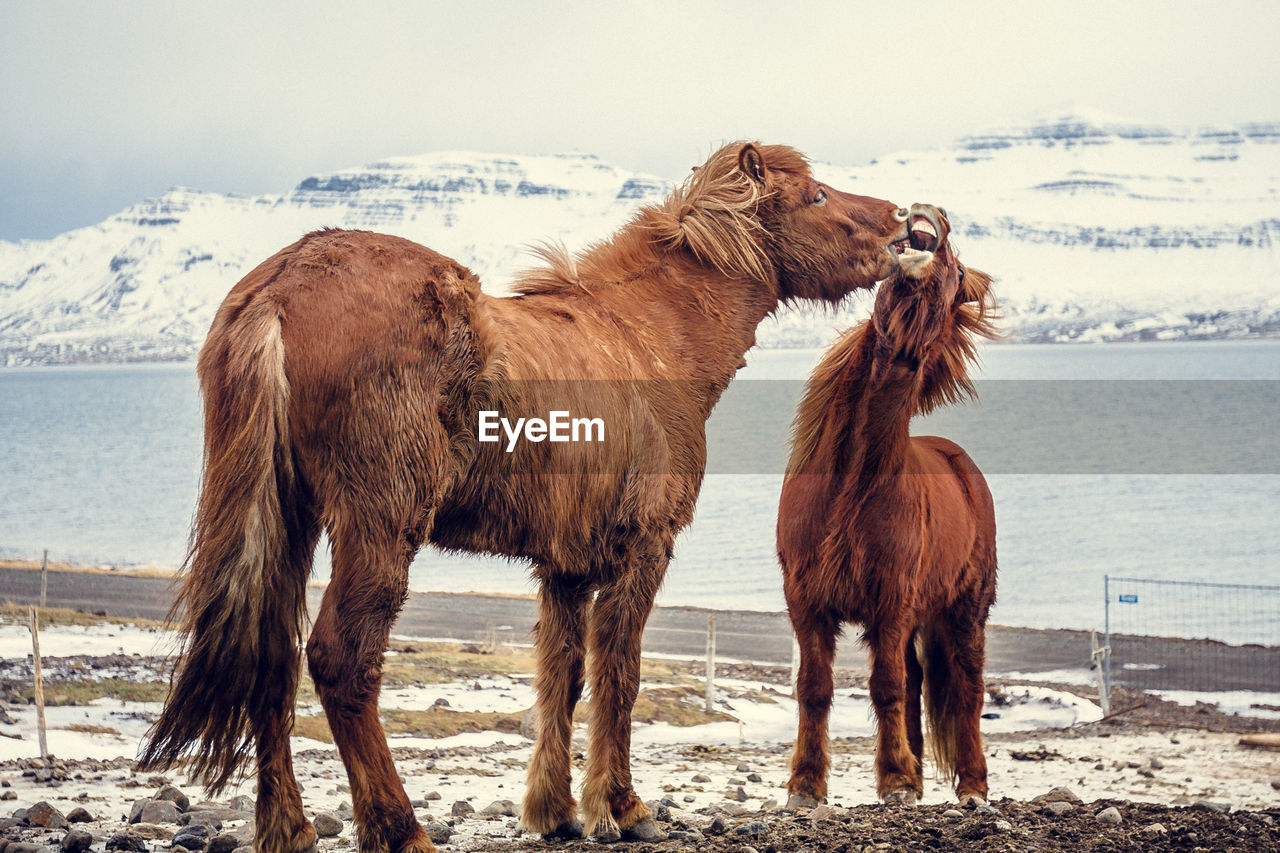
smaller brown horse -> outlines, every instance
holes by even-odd
[[[879,795],[884,801],[912,804],[923,794],[921,708],[922,684],[935,762],[954,781],[959,799],[986,798],[988,787],[979,729],[983,701],[984,627],[996,588],[995,520],[991,494],[977,466],[960,447],[942,438],[909,436],[911,417],[974,393],[966,371],[979,337],[994,338],[988,275],[961,267],[948,240],[949,224],[943,211],[919,204],[911,208],[910,249],[904,247],[898,274],[880,286],[871,318],[835,344],[812,375],[796,418],[794,441],[778,514],[778,548],[790,618],[801,650],[798,679],[799,729],[788,787],[791,807],[817,805],[827,794],[827,724],[833,693],[832,665],[842,622],[860,623],[872,656],[870,691],[878,722],[877,769]]]

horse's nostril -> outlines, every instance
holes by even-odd
[[[907,208],[899,208],[895,211],[894,216],[895,220],[899,222],[906,222],[909,216],[909,212]]]

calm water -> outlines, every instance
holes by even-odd
[[[1280,465],[1265,444],[1275,444],[1278,397],[1273,383],[1190,382],[1186,380],[1280,380],[1280,341],[989,347],[984,351],[980,405],[949,411],[914,432],[939,432],[960,439],[987,473],[995,497],[999,530],[1000,589],[995,621],[1035,627],[1101,627],[1103,574],[1257,584],[1280,584]],[[192,364],[5,369],[0,377],[0,555],[32,558],[48,548],[52,558],[74,562],[177,565],[183,554],[199,477],[199,403]],[[712,419],[709,471],[694,524],[682,535],[659,603],[770,610],[784,607],[774,555],[773,535],[786,428],[803,379],[820,354],[815,351],[755,351]],[[502,560],[444,556],[428,551],[413,565],[411,583],[417,589],[532,592],[525,567]],[[1111,431],[1113,389],[1133,389],[1142,396],[1140,423]],[[1191,458],[1226,429],[1237,454]],[[1180,443],[1186,446],[1127,465],[1130,444],[1159,451]],[[1062,463],[1064,448],[1101,462],[1094,466]],[[1099,446],[1111,443],[1113,456],[1087,454],[1096,433]],[[1130,384],[1081,382],[1077,380],[1156,380]],[[1169,434],[1134,442],[1162,425]],[[1075,396],[1058,407],[1050,398],[1064,393]],[[1280,644],[1280,635],[1256,639]]]

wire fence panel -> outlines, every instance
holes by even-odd
[[[1257,693],[1280,693],[1280,586],[1241,585],[1110,577],[1104,579],[1106,602],[1106,644],[1110,649],[1106,673],[1110,686],[1165,692],[1215,692],[1245,690]]]

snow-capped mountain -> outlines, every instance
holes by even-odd
[[[818,163],[817,173],[838,188],[897,201],[931,201],[948,208],[964,262],[995,274],[1010,336],[1023,340],[1090,340],[1280,334],[1280,123],[1174,131],[1077,114],[963,138],[945,149],[898,153],[854,168]],[[578,249],[613,232],[637,206],[663,197],[671,182],[610,165],[588,155],[512,156],[451,152],[386,160],[365,167],[305,178],[287,195],[222,195],[181,188],[133,206],[101,223],[44,241],[0,242],[0,364],[190,357],[197,350],[219,301],[247,270],[309,230],[324,226],[374,229],[415,239],[472,267],[492,292],[503,293],[521,268],[533,262],[527,246],[556,239]],[[840,313],[788,310],[760,330],[765,346],[819,345],[865,309],[865,300]]]

